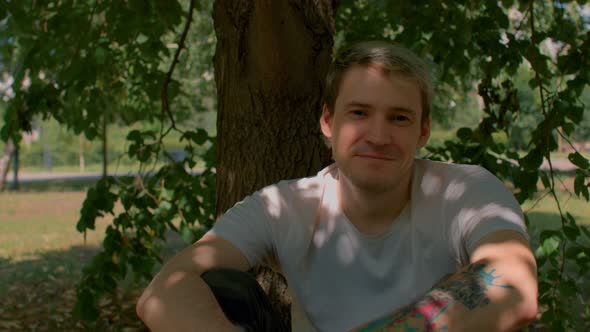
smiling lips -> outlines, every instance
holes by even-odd
[[[359,153],[361,154],[356,154],[355,156],[363,158],[373,159],[380,160],[389,161],[394,160],[394,158],[388,155],[377,154],[371,153]]]

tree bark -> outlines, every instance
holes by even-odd
[[[6,143],[2,157],[0,157],[0,192],[6,190],[6,183],[7,175],[9,171],[10,167],[10,162],[12,158],[15,148],[12,139],[8,139]]]
[[[85,171],[85,166],[84,147],[84,139],[82,135],[80,135],[79,138],[79,169],[80,173],[84,173]]]
[[[216,0],[214,8],[214,22],[217,38],[217,46],[214,62],[218,101],[217,138],[217,217],[253,191],[283,179],[304,177],[315,173],[329,162],[330,154],[321,139],[319,124],[324,77],[330,63],[333,44],[335,1],[315,0]],[[257,269],[258,279],[269,294],[286,321],[290,324],[289,300],[286,296],[284,280],[281,276],[271,275],[268,270]]]
[[[106,115],[104,115],[103,120],[102,147],[102,153],[103,165],[102,177],[103,179],[107,177],[108,173],[108,163],[107,134],[107,122]]]

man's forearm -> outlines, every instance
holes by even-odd
[[[460,271],[449,276],[441,281],[422,298],[418,301],[402,309],[353,330],[358,332],[389,331],[468,331],[476,329],[480,331],[500,331],[514,328],[519,322],[526,321],[530,317],[520,317],[520,303],[522,296],[519,290],[505,280],[491,264],[475,263],[467,266]],[[509,317],[508,322],[499,321],[500,319],[511,315],[515,317]]]
[[[177,271],[169,274],[164,273],[156,277],[144,292],[138,302],[137,313],[151,331],[241,331],[231,324],[224,314],[211,290],[197,273]]]

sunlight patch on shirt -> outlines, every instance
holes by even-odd
[[[444,194],[445,199],[451,201],[458,200],[465,192],[467,188],[465,182],[451,182],[447,187]]]
[[[356,255],[354,254],[359,251],[358,241],[354,241],[353,238],[350,238],[344,235],[341,235],[338,240],[336,248],[338,256],[341,262],[345,264],[349,264],[352,263]]]
[[[264,196],[266,197],[265,202],[266,207],[269,215],[275,217],[280,217],[281,213],[281,204],[277,202],[281,202],[280,193],[277,186],[270,186],[264,189]]]
[[[439,194],[440,192],[440,188],[442,184],[442,179],[438,176],[434,174],[427,173],[423,176],[422,181],[422,190],[425,196],[429,196]]]

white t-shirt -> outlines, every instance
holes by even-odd
[[[485,235],[498,230],[516,230],[528,239],[520,207],[513,196],[497,178],[479,166],[452,164],[415,159],[410,200],[388,231],[377,236],[371,236],[360,233],[340,210],[336,192],[338,175],[338,167],[332,165],[319,172],[315,177],[284,181],[264,188],[239,202],[218,221],[211,231],[234,244],[248,260],[251,266],[273,262],[277,263],[287,280],[294,302],[292,331],[344,331],[392,312],[424,295],[438,281],[446,275],[469,263],[469,256],[478,240]]]

